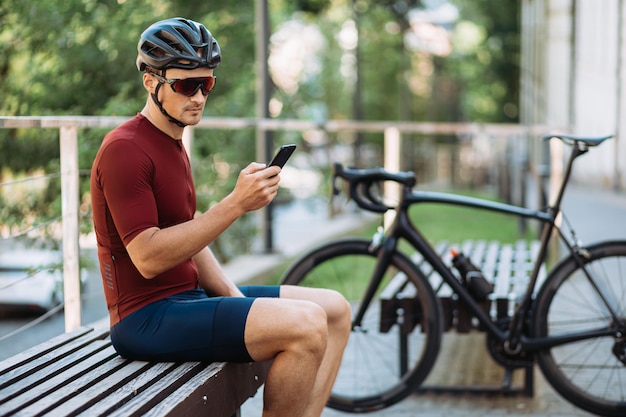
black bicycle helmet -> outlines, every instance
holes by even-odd
[[[138,55],[136,64],[139,71],[144,71],[147,66],[159,70],[165,70],[170,68],[191,69],[202,67],[213,69],[217,67],[221,61],[221,51],[217,42],[203,24],[184,18],[171,18],[151,24],[142,34],[138,46]]]

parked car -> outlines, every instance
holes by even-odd
[[[63,302],[63,274],[62,267],[63,257],[60,251],[34,249],[21,249],[18,250],[0,253],[0,310],[5,311],[13,311],[39,313],[46,312]],[[86,277],[85,273],[81,270],[81,288],[84,284]]]

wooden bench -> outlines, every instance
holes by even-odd
[[[96,325],[92,327],[83,327],[57,337],[0,362],[0,415],[13,415],[28,416],[48,414],[58,416],[194,416],[198,415],[221,417],[240,416],[240,405],[254,395],[265,380],[270,362],[252,363],[146,362],[123,359],[114,350],[110,342],[108,326]]]
[[[505,320],[512,316],[517,300],[524,295],[539,247],[540,242],[520,240],[514,244],[502,244],[498,242],[474,241],[467,241],[460,244],[451,244],[443,241],[435,246],[436,251],[459,278],[458,272],[452,265],[452,255],[449,251],[454,248],[461,252],[481,269],[486,279],[494,285],[494,292],[480,305],[494,321]],[[419,307],[415,301],[415,287],[408,285],[405,277],[399,274],[391,280],[380,295],[380,332],[388,332],[395,324],[399,326],[401,338],[406,338],[414,329],[420,319],[419,312],[412,311]],[[458,299],[449,286],[423,259],[419,253],[412,255],[412,261],[419,266],[435,290],[442,304],[445,331],[455,330],[459,333],[468,333],[473,330],[483,330],[465,303]],[[528,365],[525,370],[524,386],[520,392],[531,397],[533,393],[533,367]],[[512,373],[515,368],[506,368],[503,384],[498,389],[509,393],[518,392],[511,387]],[[538,288],[546,274],[542,266],[539,277]]]
[[[480,268],[485,278],[494,285],[494,290],[487,301],[482,303],[482,307],[495,320],[503,319],[511,316],[514,310],[516,301],[525,294],[526,289],[540,243],[536,241],[529,242],[521,240],[513,244],[502,244],[498,242],[474,241],[467,241],[460,245],[450,244],[443,242],[437,245],[436,249],[448,266],[452,265],[452,256],[449,249],[456,248],[472,261],[472,263]],[[464,303],[454,297],[452,289],[446,284],[438,274],[429,271],[428,278],[443,303],[445,319],[445,329],[449,330],[454,327],[459,333],[465,333],[479,327],[477,321],[471,314]],[[423,261],[417,253],[412,259],[416,264],[422,265]],[[545,277],[545,267],[540,270],[539,285]],[[458,271],[452,267],[453,272],[459,277]]]

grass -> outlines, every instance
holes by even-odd
[[[505,243],[511,243],[521,239],[531,238],[532,226],[528,232],[521,232],[519,217],[478,209],[452,206],[432,203],[413,206],[410,213],[414,223],[428,239],[434,242],[445,240],[451,242],[459,243],[468,239],[476,240],[480,239],[489,240],[495,240]]]
[[[443,204],[431,203],[414,204],[410,210],[410,217],[413,223],[431,243],[446,241],[453,243],[460,243],[466,240],[494,240],[504,243],[512,243],[520,239],[532,239],[536,236],[532,222],[530,223],[527,231],[521,232],[519,217],[489,211]],[[496,200],[492,195],[485,193],[455,191],[455,193],[491,200]],[[373,234],[376,229],[376,224],[363,231],[360,235],[367,236]]]

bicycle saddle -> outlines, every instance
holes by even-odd
[[[600,144],[604,141],[613,137],[613,135],[600,136],[596,137],[587,137],[575,135],[563,134],[549,134],[542,137],[543,140],[548,140],[552,138],[556,138],[561,140],[567,143],[581,142],[588,146],[596,146]]]

